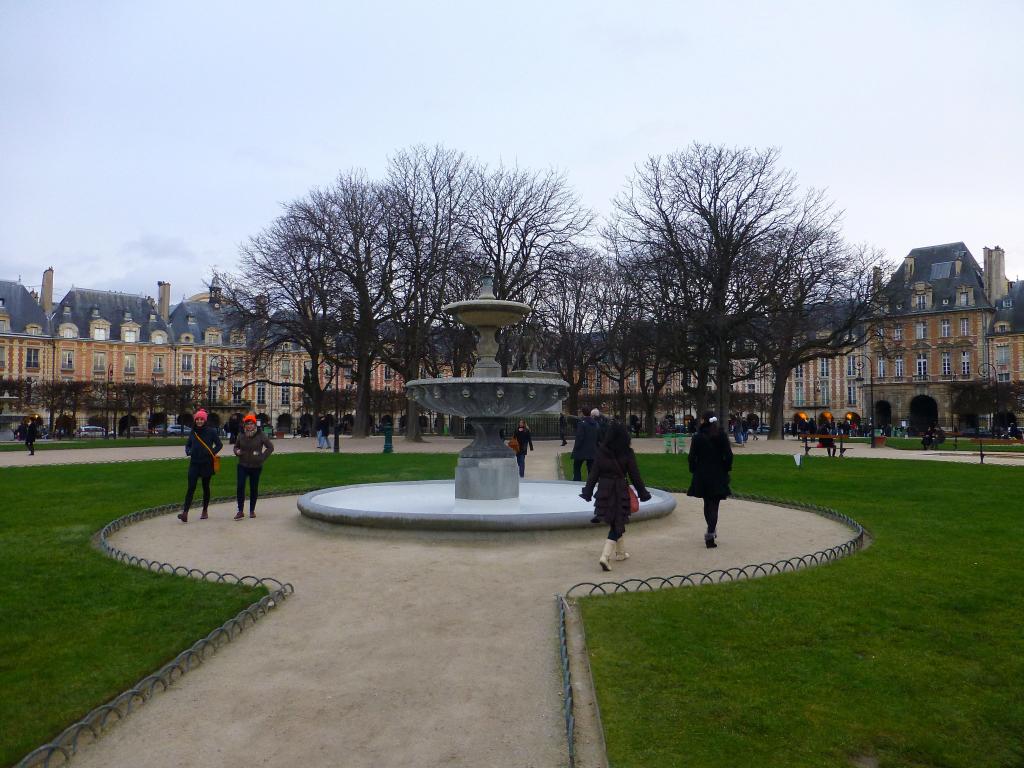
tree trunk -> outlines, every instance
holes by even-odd
[[[768,440],[780,439],[784,437],[782,430],[785,417],[784,409],[785,403],[786,381],[788,374],[784,375],[780,369],[773,365],[774,380],[772,395],[770,415],[770,430]]]
[[[729,420],[731,376],[731,359],[724,354],[719,357],[716,372],[716,391],[717,397],[716,410],[721,428],[726,430]]]
[[[369,355],[361,355],[357,361],[358,379],[357,383],[356,402],[352,438],[367,438],[370,433],[370,418],[371,396],[370,388],[371,368]]]
[[[419,421],[419,405],[411,398],[407,398],[406,421],[406,433],[405,440],[411,442],[423,442],[422,434]]]

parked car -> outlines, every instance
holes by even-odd
[[[191,428],[184,425],[176,424],[178,425],[170,425],[166,427],[166,435],[186,435],[191,432]]]
[[[129,431],[129,437],[147,437],[150,435],[150,431],[148,428],[140,426],[132,426]]]
[[[100,438],[105,437],[106,431],[103,427],[95,426],[84,426],[79,428],[75,432],[75,436],[81,438]]]

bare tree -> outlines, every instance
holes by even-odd
[[[694,143],[688,149],[662,157],[651,157],[639,168],[626,193],[616,199],[615,240],[628,242],[632,249],[671,266],[682,297],[688,324],[701,339],[694,347],[706,350],[714,369],[718,394],[717,409],[723,419],[729,412],[729,388],[733,375],[732,360],[748,324],[764,310],[769,287],[779,280],[781,265],[774,263],[769,245],[799,215],[793,174],[777,168],[777,150],[732,149]]]
[[[439,146],[429,147],[418,145],[391,157],[383,194],[386,228],[384,242],[391,251],[394,267],[392,280],[387,287],[388,319],[382,326],[382,358],[407,381],[418,379],[425,359],[430,355],[432,335],[441,315],[441,307],[460,296],[454,294],[457,276],[469,270],[466,217],[472,191],[469,162],[462,154]],[[421,441],[418,405],[408,399],[406,440]]]

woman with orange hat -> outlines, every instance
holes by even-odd
[[[241,434],[237,438],[233,451],[238,458],[236,495],[237,511],[234,520],[244,519],[245,486],[247,478],[249,485],[249,517],[253,518],[258,495],[259,478],[265,461],[274,450],[273,443],[262,431],[258,430],[256,416],[250,413],[243,418]]]
[[[188,485],[183,510],[177,517],[184,523],[188,523],[188,515],[198,480],[202,480],[203,496],[203,505],[200,519],[207,519],[210,496],[210,480],[215,472],[215,457],[223,446],[216,429],[207,424],[208,413],[203,409],[199,409],[193,417],[193,429],[186,442],[185,451],[190,458],[188,474]]]

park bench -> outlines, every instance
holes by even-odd
[[[836,451],[840,457],[844,456],[846,452],[853,449],[846,445],[846,436],[841,434],[834,435],[828,434],[805,434],[801,436],[804,444],[804,455],[808,456],[813,448],[820,448],[827,451],[830,456],[834,456]],[[813,446],[811,440],[817,441]]]

